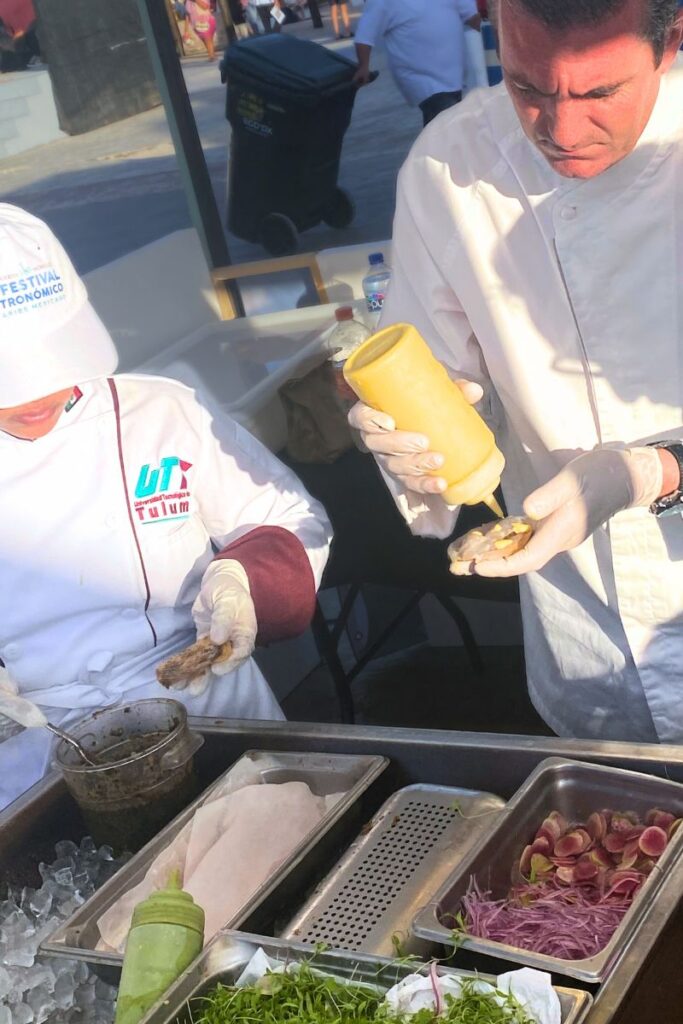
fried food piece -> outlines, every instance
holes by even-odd
[[[533,524],[523,516],[510,516],[501,520],[485,524],[470,531],[453,542],[447,550],[451,562],[478,562],[508,557],[524,548],[533,534]]]
[[[232,651],[232,646],[229,642],[221,645],[214,644],[207,635],[182,651],[175,654],[157,666],[156,673],[158,681],[167,688],[179,683],[192,681],[202,676],[216,663],[228,659]]]

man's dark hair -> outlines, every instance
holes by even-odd
[[[600,23],[617,13],[629,0],[513,0],[513,4],[517,4],[530,14],[552,29],[563,29]],[[657,65],[661,61],[669,32],[676,19],[679,8],[677,0],[644,0],[644,21],[642,29],[642,36],[652,44]],[[496,6],[505,0],[496,0]]]

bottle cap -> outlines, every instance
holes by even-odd
[[[192,930],[203,936],[204,931],[205,917],[203,908],[195,903],[191,895],[181,889],[180,872],[177,870],[171,873],[166,888],[153,893],[135,907],[132,918],[132,927],[150,924],[165,924],[182,927]]]
[[[372,266],[380,264],[384,262],[384,256],[382,252],[377,252],[369,255],[369,264]]]
[[[353,319],[353,311],[352,307],[348,306],[344,306],[338,308],[335,312],[335,316],[337,321],[345,321]]]

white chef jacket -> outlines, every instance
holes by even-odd
[[[464,67],[464,23],[477,14],[476,0],[368,0],[356,30],[355,42],[371,46],[384,42],[391,71],[401,92],[409,104],[416,106],[434,94],[462,90]]]
[[[393,245],[393,275],[382,322],[412,321],[451,372],[483,383],[490,420],[507,461],[502,485],[510,513],[519,513],[525,496],[552,477],[577,454],[600,445],[622,446],[683,435],[683,66],[682,61],[664,78],[654,111],[633,153],[591,181],[565,179],[556,174],[524,135],[504,86],[475,92],[421,135],[401,172]],[[540,714],[562,736],[683,742],[683,523],[679,515],[657,519],[644,508],[621,512],[582,545],[520,581],[529,691]],[[438,498],[423,499],[395,493],[414,532],[447,537],[457,515]]]
[[[167,379],[122,374],[111,382],[103,379],[81,385],[82,397],[46,437],[31,443],[0,432],[0,655],[21,694],[41,705],[49,720],[67,727],[92,709],[128,699],[167,695],[155,679],[156,665],[197,637],[190,611],[204,571],[216,552],[262,526],[280,527],[297,537],[311,588],[319,583],[328,552],[331,529],[322,507],[310,498],[294,475],[228,416],[208,410],[188,387]],[[183,701],[191,714],[240,718],[283,718],[279,705],[252,658],[233,673],[214,682],[200,698],[173,691],[172,696]],[[0,743],[0,808],[41,777],[50,764],[50,736],[45,730],[29,730]],[[272,586],[277,589],[277,567],[274,563]]]

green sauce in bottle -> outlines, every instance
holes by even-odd
[[[136,1024],[202,950],[204,929],[204,912],[181,887],[180,874],[177,870],[170,876],[167,888],[153,893],[135,908],[126,946],[116,1010],[115,1024]]]

